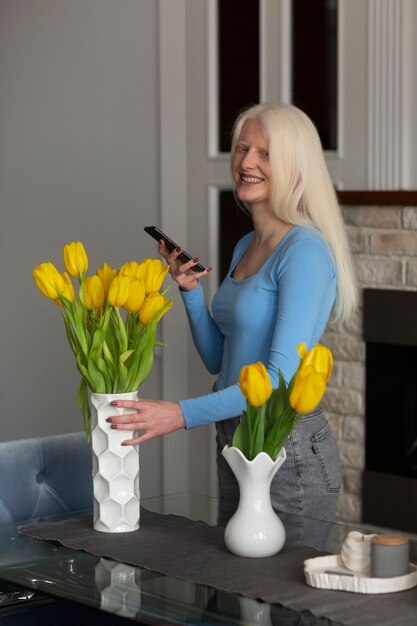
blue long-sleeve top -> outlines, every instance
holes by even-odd
[[[186,428],[190,428],[240,415],[245,408],[246,402],[238,384],[241,367],[260,361],[267,367],[273,388],[278,385],[278,369],[280,368],[286,381],[290,380],[299,364],[298,345],[304,342],[309,350],[320,341],[333,307],[336,294],[336,271],[332,255],[327,244],[321,235],[310,227],[294,226],[281,241],[257,273],[243,280],[234,280],[233,272],[255,235],[253,231],[244,236],[235,247],[228,273],[213,298],[211,314],[205,302],[201,285],[191,291],[181,292],[195,345],[206,367],[211,374],[217,374],[217,391],[198,397],[179,401],[186,423]]]

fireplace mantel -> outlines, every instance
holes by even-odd
[[[400,190],[378,191],[354,190],[337,190],[337,194],[340,204],[351,206],[417,206],[417,190]]]

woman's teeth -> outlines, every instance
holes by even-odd
[[[242,181],[248,183],[257,183],[262,182],[263,179],[261,178],[256,177],[244,176],[242,174],[241,179]]]

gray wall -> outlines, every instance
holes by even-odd
[[[0,441],[82,430],[82,420],[75,398],[78,375],[65,336],[64,328],[58,307],[42,296],[32,280],[32,270],[39,262],[50,260],[63,270],[61,251],[64,244],[78,239],[83,242],[88,253],[92,272],[105,261],[117,267],[126,261],[156,254],[155,246],[141,228],[158,221],[159,196],[157,2],[151,0],[0,0],[0,187],[1,235],[0,264],[2,295],[1,302],[1,402]],[[141,447],[141,466],[149,470],[141,485],[144,495],[154,495],[160,488],[159,442],[151,442]],[[159,393],[158,365],[143,390],[150,397]]]

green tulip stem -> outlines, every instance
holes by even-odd
[[[265,404],[259,407],[256,407],[256,416],[254,425],[253,430],[253,434],[252,445],[250,451],[250,458],[251,460],[255,458],[257,454],[263,450],[264,443],[265,429],[265,413],[266,409]]]
[[[126,330],[120,311],[118,307],[113,307],[114,315],[116,319],[116,325],[118,333],[119,338],[119,342],[120,348],[119,346],[120,353],[124,353],[127,349],[128,345],[128,342]]]

